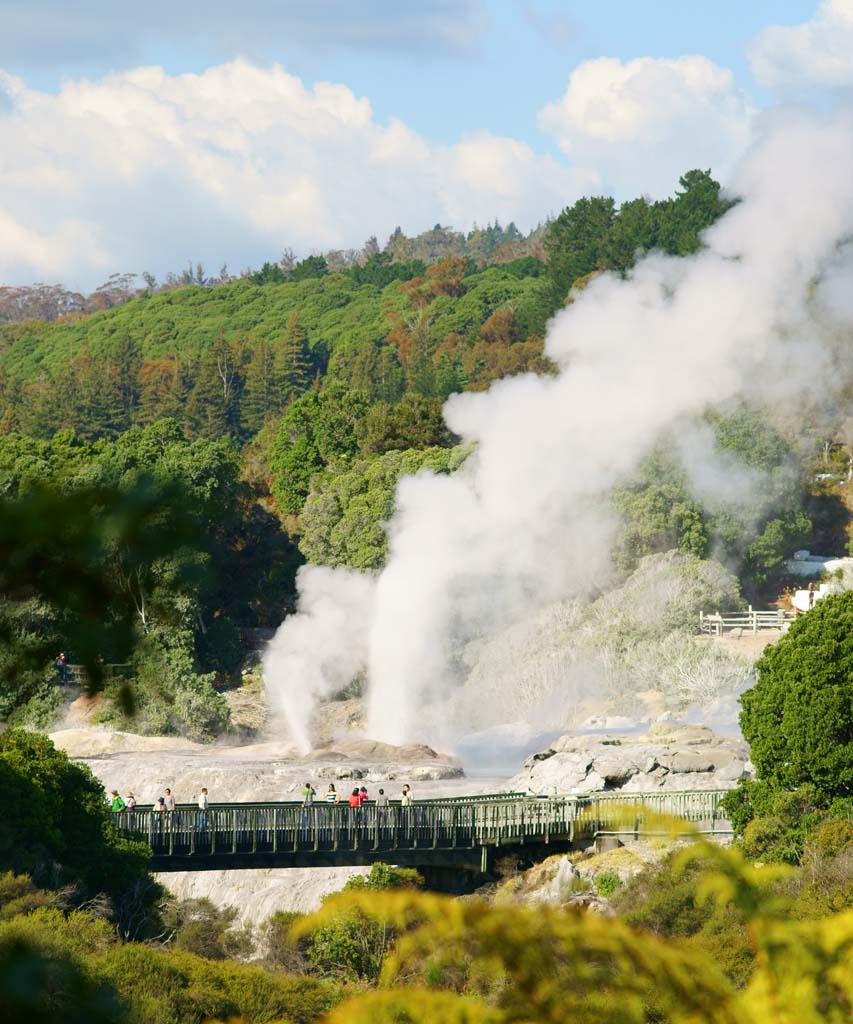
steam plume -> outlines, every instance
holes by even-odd
[[[301,577],[304,610],[285,623],[267,660],[267,681],[297,707],[292,695],[327,692],[365,656],[369,683],[369,733],[385,741],[435,740],[442,724],[447,734],[475,727],[475,722],[441,723],[442,702],[465,675],[457,655],[463,644],[519,623],[555,600],[584,597],[608,580],[615,522],[608,506],[607,493],[630,473],[663,434],[733,397],[791,403],[814,387],[826,387],[833,341],[849,322],[851,251],[842,243],[853,231],[853,118],[846,112],[822,120],[794,112],[769,116],[760,139],[735,175],[731,191],[743,200],[705,235],[706,249],[686,259],[653,254],[640,261],[627,279],[600,275],[550,325],[545,350],[560,370],[554,378],[529,375],[498,382],[488,392],[453,396],[444,407],[449,428],[476,448],[463,468],[451,477],[422,473],[399,484],[387,565],[373,583],[343,571],[325,571],[322,602],[314,600],[314,569]],[[353,593],[360,585],[373,601],[359,600],[359,617],[349,617]],[[300,698],[298,708],[302,739],[309,702]],[[706,493],[715,474],[694,469]],[[321,650],[313,643],[318,631],[326,638]]]

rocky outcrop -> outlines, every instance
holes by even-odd
[[[526,760],[522,771],[511,779],[505,789],[537,793],[574,793],[618,790],[626,793],[731,788],[743,774],[751,771],[748,746],[742,739],[718,737],[706,726],[656,723],[645,734],[568,734]]]

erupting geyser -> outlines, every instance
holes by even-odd
[[[835,381],[830,369],[833,339],[853,315],[853,290],[838,283],[849,280],[853,253],[846,240],[853,231],[853,117],[846,111],[827,119],[777,111],[734,177],[728,191],[742,200],[705,234],[706,249],[685,259],[651,254],[625,278],[605,273],[594,280],[550,323],[545,350],[558,369],[556,376],[522,376],[498,382],[487,392],[453,396],[444,408],[448,425],[474,450],[460,470],[449,477],[423,472],[399,485],[387,564],[375,579],[348,571],[306,567],[300,575],[300,612],[284,622],[264,661],[271,700],[287,713],[297,739],[306,745],[312,706],[366,668],[368,683],[369,734],[394,743],[415,739],[442,743],[482,725],[475,715],[455,721],[450,698],[471,672],[461,653],[479,639],[530,620],[546,606],[568,598],[583,599],[612,575],[610,551],[617,524],[608,497],[613,485],[626,478],[664,433],[676,431],[690,455],[685,467],[706,491],[716,477],[696,418],[711,407],[733,400],[795,403],[801,394],[830,391]],[[493,709],[509,681],[479,675],[480,707]],[[573,670],[554,677],[554,688],[573,686]],[[549,704],[529,708],[532,718]]]

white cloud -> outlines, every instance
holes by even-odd
[[[750,46],[748,52],[753,73],[762,84],[785,93],[791,90],[800,90],[804,87],[832,88],[853,86],[853,0],[823,0],[813,19],[793,26],[773,25],[762,30]]]
[[[74,285],[96,285],[106,270],[165,271],[193,258],[214,267],[226,259],[233,268],[258,264],[289,245],[303,254],[315,248],[358,246],[373,232],[383,237],[399,224],[412,233],[440,221],[464,227],[496,217],[530,225],[595,185],[595,175],[538,155],[520,141],[483,134],[446,147],[432,144],[398,121],[378,123],[368,102],[341,84],[319,83],[312,90],[279,66],[261,67],[240,59],[197,74],[171,76],[159,68],[143,68],[94,80],[68,80],[57,95],[35,92],[10,75],[0,78],[0,262],[0,282],[59,277]]]
[[[656,196],[670,194],[680,174],[693,167],[710,168],[723,180],[750,140],[754,109],[746,95],[737,89],[732,73],[701,56],[685,56],[675,59],[640,58],[623,63],[610,57],[584,62],[572,74],[565,94],[560,101],[547,105],[540,114],[540,128],[554,136],[561,149],[580,165],[597,168],[606,185],[627,196],[644,191]]]

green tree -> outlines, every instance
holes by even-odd
[[[312,363],[307,334],[302,325],[299,312],[295,310],[290,316],[285,333],[276,351],[273,370],[277,386],[280,390],[279,407],[283,407],[307,390],[312,380]]]
[[[429,448],[424,450],[393,451],[365,460],[360,460],[344,472],[318,477],[302,510],[300,548],[307,559],[315,563],[335,566],[344,565],[363,570],[380,569],[386,557],[387,543],[384,526],[393,515],[395,491],[400,478],[424,470],[440,473],[452,472],[465,458],[459,449]]]
[[[283,397],[281,384],[276,367],[275,352],[265,340],[254,349],[246,371],[245,382],[241,405],[242,426],[245,434],[252,436],[258,432],[269,415],[280,410]]]
[[[358,451],[358,431],[369,404],[361,393],[348,391],[339,385],[332,385],[321,390],[308,392],[290,406],[282,421],[272,453],[272,468],[274,475],[272,491],[280,509],[287,514],[299,514],[309,492],[311,479],[328,466],[347,463]]]
[[[294,282],[323,277],[328,273],[328,266],[324,257],[314,255],[307,258],[296,264],[291,273],[290,278]]]
[[[104,789],[88,767],[73,763],[43,735],[12,729],[0,735],[0,815],[4,824],[0,834],[0,869],[24,872],[52,881],[55,865],[59,866],[61,880],[81,882],[90,894],[104,892],[119,895],[137,880],[144,879],[150,852],[144,844],[130,840],[114,828],[107,806]]]
[[[605,253],[610,230],[615,214],[615,204],[611,197],[583,197],[572,206],[567,208],[549,225],[545,242],[548,258],[548,270],[555,289],[555,301],[557,305],[561,304],[575,281],[599,268]]]
[[[199,361],[195,385],[189,395],[186,412],[189,425],[195,435],[212,439],[240,436],[240,401],[244,380],[246,353],[240,342],[229,342],[220,337],[202,355]]]
[[[694,169],[685,173],[679,180],[681,191],[676,190],[676,199],[666,204],[661,220],[658,238],[658,244],[669,253],[682,256],[697,251],[701,244],[701,233],[734,205],[734,201],[722,198],[720,185],[712,177],[710,171]]]
[[[849,592],[824,598],[796,622],[779,642],[767,648],[756,666],[759,675],[756,685],[742,695],[741,727],[761,780],[789,790],[810,782],[821,796],[843,796],[853,794],[853,592]]]

